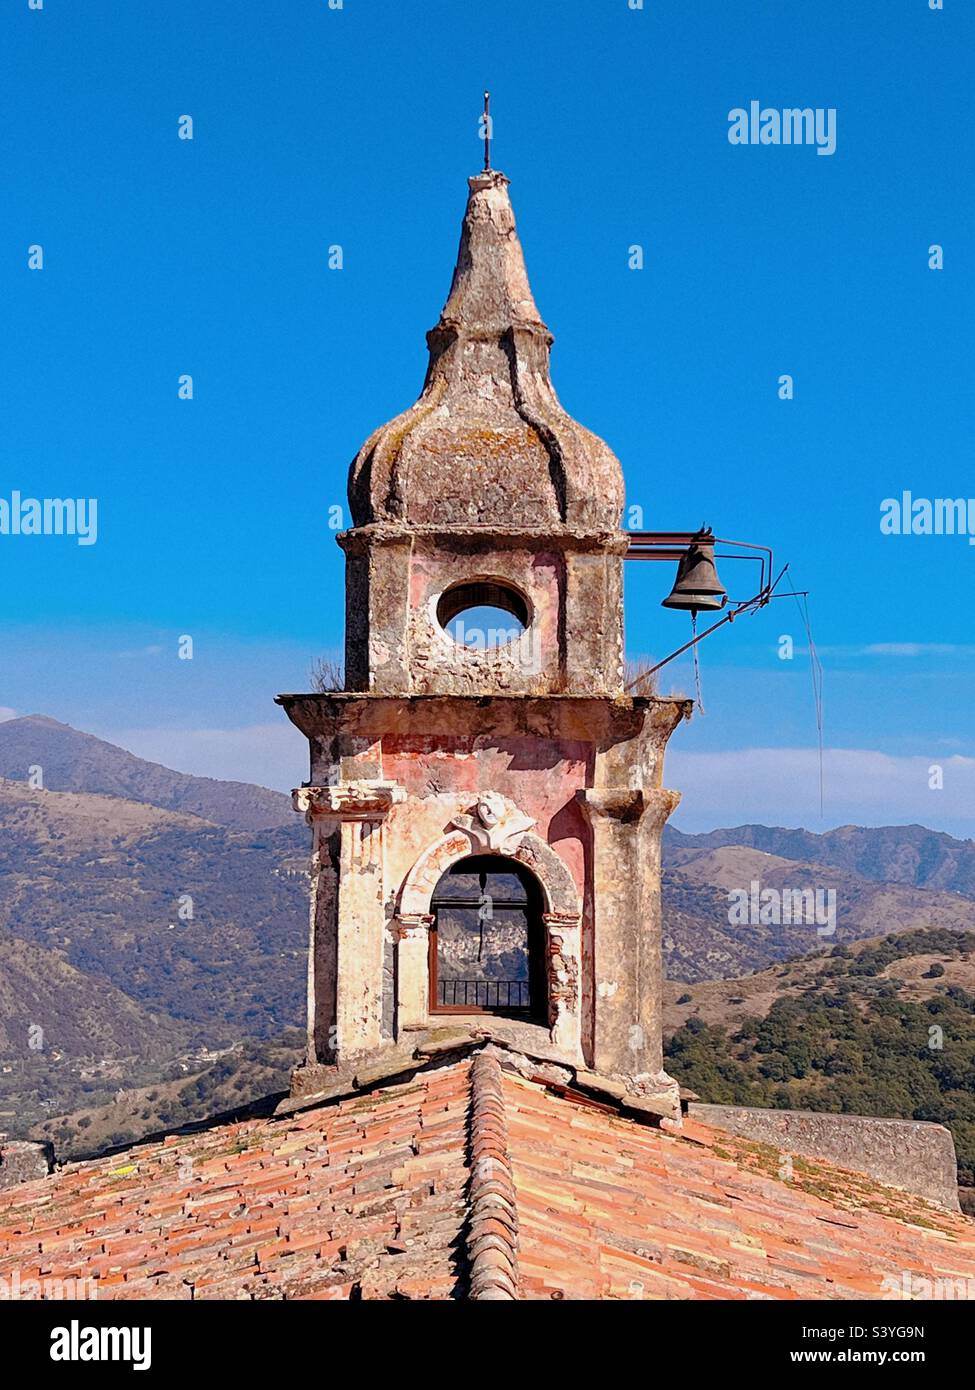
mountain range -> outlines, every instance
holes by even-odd
[[[801,829],[747,825],[692,835],[684,834],[670,826],[665,827],[664,840],[668,850],[717,849],[728,846],[749,848],[786,859],[840,869],[872,881],[953,892],[975,899],[975,841],[959,839],[916,825],[870,828],[848,825],[820,834]]]
[[[24,1129],[45,1115],[75,1108],[82,1100],[109,1101],[118,1090],[199,1068],[198,1059],[246,1039],[269,1040],[302,1021],[307,934],[307,828],[282,794],[246,784],[191,777],[153,764],[57,721],[34,716],[0,723],[0,1100],[0,1130]]]
[[[906,880],[881,881],[850,868],[836,867],[826,859],[795,859],[728,840],[713,849],[708,836],[671,838],[665,844],[663,877],[664,949],[669,977],[691,981],[739,975],[840,942],[922,927],[975,930],[975,899],[953,890],[920,886]],[[744,926],[729,920],[730,896],[750,894],[753,885],[782,894],[790,890],[818,892],[824,905],[828,894],[834,894],[835,922],[774,925],[755,920]],[[876,834],[900,873],[914,852],[918,827],[906,827],[900,853],[897,847],[898,826],[859,834]],[[882,854],[862,839],[862,856],[876,866]],[[792,832],[768,830],[769,842],[786,843]],[[805,832],[800,832],[803,851],[810,848]],[[767,830],[763,827],[744,827],[743,831]],[[967,844],[955,841],[962,851]]]
[[[179,774],[43,715],[0,722],[0,1129],[21,1131],[83,1106],[109,1134],[114,1096],[141,1087],[138,1114],[148,1109],[142,1095],[156,1083],[185,1088],[187,1075],[211,1077],[195,1083],[193,1105],[214,1096],[253,1099],[246,1080],[282,1075],[283,1059],[294,1052],[291,1030],[303,1024],[307,938],[308,831],[286,797],[267,788]],[[689,985],[750,975],[790,958],[828,952],[851,941],[916,930],[975,931],[975,844],[918,827],[845,828],[825,833],[750,825],[695,836],[666,830],[663,895],[665,951],[669,978]],[[764,888],[835,891],[835,932],[821,937],[814,925],[734,925],[729,919],[729,893],[748,891],[756,881]]]

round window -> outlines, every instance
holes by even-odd
[[[479,580],[455,585],[445,590],[438,600],[436,612],[438,622],[453,640],[464,646],[480,650],[503,646],[518,639],[528,626],[530,619],[528,602],[520,592],[497,580]]]

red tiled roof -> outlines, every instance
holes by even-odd
[[[784,1179],[779,1152],[688,1122],[680,1134],[666,1133],[502,1070],[497,1054],[490,1048],[474,1057],[420,1071],[410,1079],[318,1106],[288,1118],[248,1121],[142,1145],[125,1154],[72,1165],[47,1178],[0,1192],[0,1279],[97,1279],[99,1299],[110,1298],[696,1298],[847,1298],[891,1296],[914,1280],[975,1280],[975,1224],[869,1179],[796,1158]]]
[[[311,1110],[285,1120],[255,1120],[141,1146],[123,1155],[73,1165],[49,1177],[0,1192],[0,1277],[39,1280],[98,1279],[98,1298],[324,1298],[371,1297],[451,1298],[457,1286],[456,1246],[465,1214],[468,1066],[464,1063],[418,1075],[413,1081]]]
[[[922,1279],[975,1278],[975,1222],[939,1211],[920,1200],[845,1171],[794,1159],[791,1180],[780,1153],[686,1121],[678,1138],[599,1110],[577,1106],[507,1073],[504,1082],[511,1160],[518,1200],[521,1298],[813,1299],[879,1297],[904,1283],[904,1272]]]

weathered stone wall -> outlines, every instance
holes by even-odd
[[[338,694],[280,698],[312,748],[311,785],[295,795],[318,828],[310,1012],[313,1022],[309,1058],[326,1062],[337,1051],[364,1050],[428,1023],[426,943],[431,892],[446,867],[477,850],[478,839],[466,828],[485,793],[498,797],[517,828],[512,841],[493,851],[513,855],[533,871],[542,888],[547,946],[549,1039],[571,1060],[610,1074],[653,1082],[661,1070],[659,834],[677,795],[660,788],[663,753],[669,735],[689,710],[688,702],[577,697],[389,697]]]
[[[498,553],[492,548],[472,547],[469,542],[451,545],[415,544],[411,573],[411,608],[404,636],[409,656],[412,692],[419,694],[441,694],[447,685],[461,693],[527,692],[560,689],[563,667],[560,657],[560,596],[563,585],[564,561],[556,552],[518,547]],[[437,622],[437,603],[442,594],[453,586],[495,580],[512,589],[528,603],[529,625],[517,639],[503,643],[484,634],[484,648],[459,643]],[[520,624],[512,617],[504,629],[517,632]]]
[[[769,1110],[690,1102],[687,1114],[703,1123],[755,1141],[770,1143],[784,1150],[810,1158],[820,1158],[916,1194],[943,1207],[958,1211],[957,1168],[953,1139],[945,1127],[932,1123],[815,1112]]]
[[[621,532],[484,532],[475,527],[457,527],[448,531],[416,531],[384,522],[349,531],[338,538],[347,555],[346,678],[348,689],[383,694],[621,694],[623,669],[622,566],[627,537]],[[493,582],[510,588],[526,602],[529,622],[518,641],[479,649],[456,642],[437,620],[437,602],[454,585]]]
[[[0,1144],[0,1188],[12,1187],[20,1183],[47,1176],[52,1170],[54,1158],[53,1148],[48,1142],[12,1141],[2,1140]]]

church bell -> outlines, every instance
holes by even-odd
[[[721,609],[727,601],[727,594],[718,577],[714,559],[714,538],[711,529],[698,531],[679,561],[677,577],[671,592],[662,602],[662,606],[694,613]]]

